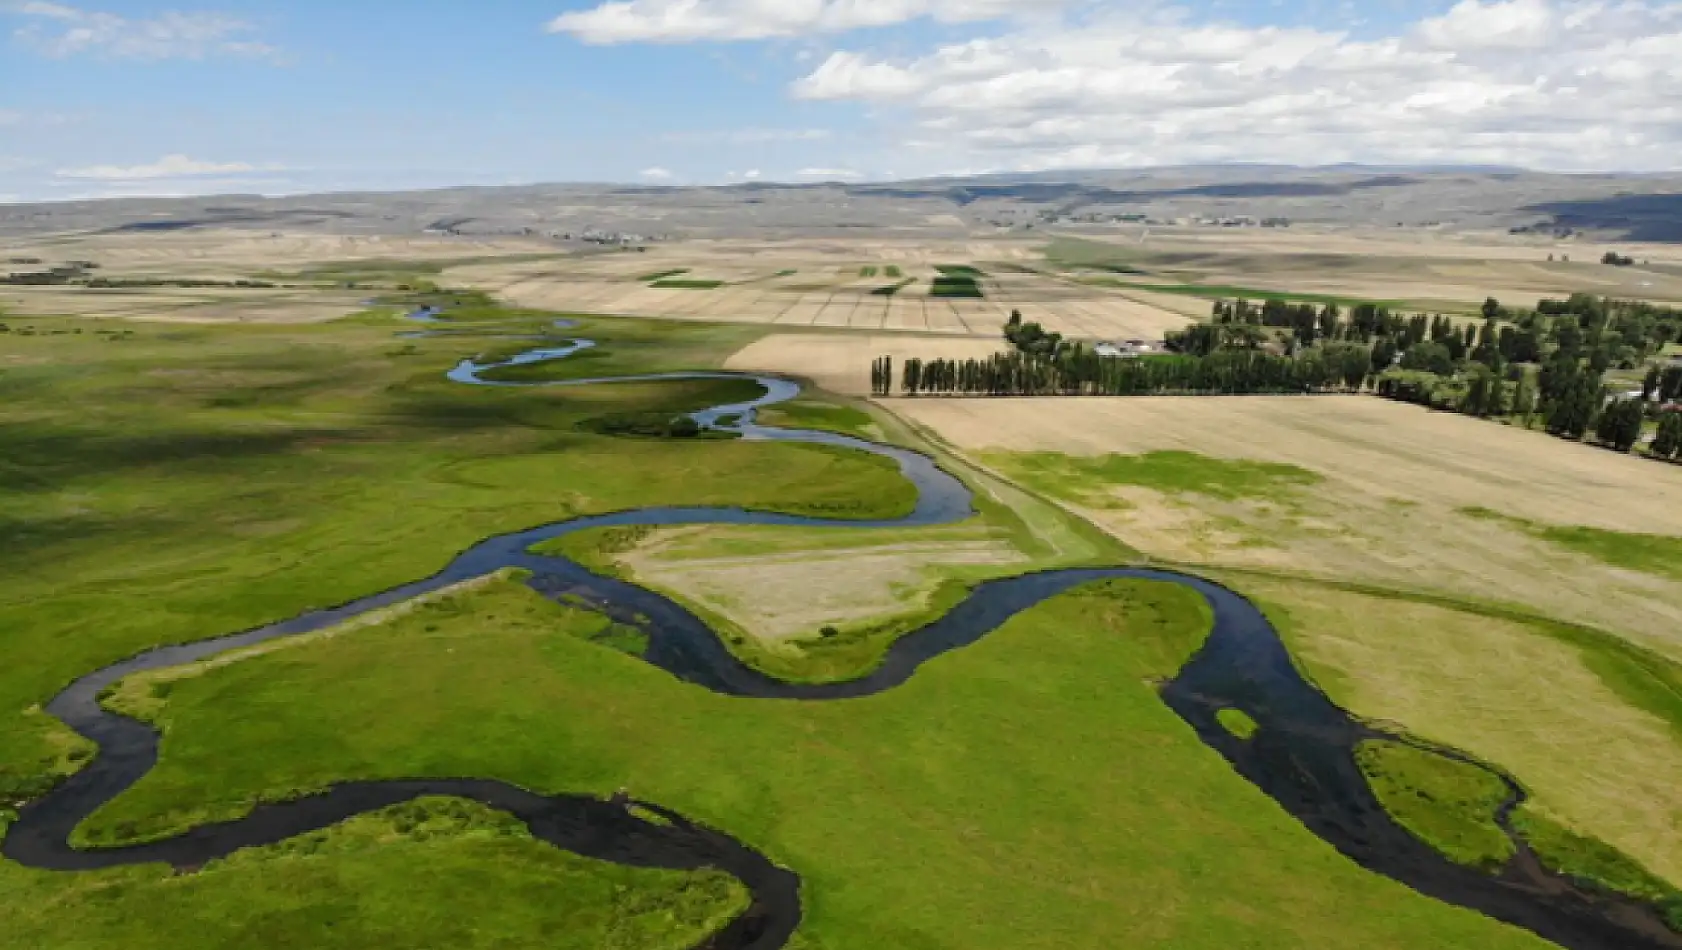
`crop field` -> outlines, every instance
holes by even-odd
[[[651,284],[637,279],[660,273],[649,267],[650,255],[598,255],[565,261],[474,265],[446,271],[445,278],[484,289],[515,305],[575,311],[807,327],[947,334],[995,338],[1012,308],[1058,332],[1089,339],[1160,338],[1166,331],[1184,326],[1189,308],[1205,315],[1207,306],[1187,307],[1183,299],[1168,294],[1169,308],[1145,301],[1132,291],[1089,286],[1021,270],[997,270],[988,265],[950,264],[951,259],[1022,261],[1038,256],[1036,246],[1011,242],[878,244],[790,243],[768,246],[721,242],[715,245],[660,248],[654,253],[675,263],[670,272],[726,283],[705,296],[678,292],[666,280]],[[839,258],[901,260],[891,265],[833,263]]]
[[[1636,571],[1481,512],[1492,511],[1546,525],[1600,529],[1616,537],[1634,535],[1682,536],[1682,470],[1457,415],[1438,414],[1374,398],[1333,396],[1039,400],[895,400],[893,408],[988,461],[998,471],[1062,498],[1139,550],[1174,561],[1230,565],[1384,583],[1526,606],[1544,615],[1608,627],[1682,660],[1682,582],[1672,574]],[[1232,492],[1214,491],[1179,472],[1107,470],[1102,460],[1157,452],[1280,464],[1303,477],[1280,484],[1245,476]],[[1198,462],[1188,467],[1206,476],[1212,465]]]
[[[1421,235],[1407,239],[1369,234],[1197,228],[1151,227],[1147,236],[1137,227],[1128,238],[1097,234],[1051,242],[1047,258],[1070,274],[1160,294],[1159,286],[1206,297],[1275,294],[1297,300],[1392,301],[1405,308],[1454,310],[1472,309],[1487,296],[1520,301],[1581,291],[1629,299],[1682,300],[1682,278],[1669,268],[1682,261],[1674,245],[1626,246],[1621,250],[1655,266],[1611,267],[1599,263],[1604,252],[1619,249],[1609,244],[1568,242],[1516,243],[1466,237],[1430,239]]]

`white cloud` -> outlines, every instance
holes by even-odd
[[[1510,48],[1539,48],[1551,39],[1561,20],[1549,0],[1462,0],[1445,14],[1422,22],[1420,32],[1432,46],[1443,49]]]
[[[0,7],[0,11],[25,18],[30,21],[13,32],[17,39],[47,56],[62,58],[91,52],[115,58],[155,61],[169,59],[201,59],[218,56],[278,59],[279,51],[273,46],[250,38],[256,27],[236,17],[212,12],[189,13],[167,12],[145,19],[132,19],[113,14],[35,0]]]
[[[242,162],[220,163],[197,160],[182,154],[166,155],[155,163],[131,166],[101,165],[58,170],[55,175],[62,179],[108,181],[147,181],[163,179],[237,175],[259,172],[285,171],[283,166],[272,164],[258,166]]]
[[[744,40],[838,32],[863,28],[888,26],[924,18],[950,23],[990,20],[1015,14],[1057,10],[1065,5],[1066,0],[612,0],[591,9],[561,14],[547,25],[551,33],[567,33],[591,45],[637,42],[688,42],[702,40]]]
[[[842,168],[805,168],[796,173],[796,177],[811,179],[834,180],[855,180],[865,177],[862,173],[855,170]]]
[[[1382,35],[1357,38],[1340,30],[1244,26],[1198,19],[1182,11],[1151,5],[1141,12],[1107,8],[1053,25],[1038,24],[900,57],[862,47],[835,51],[790,87],[797,99],[863,102],[907,147],[920,150],[928,167],[1059,168],[1239,161],[1320,164],[1354,161],[1517,164],[1558,170],[1673,168],[1682,148],[1682,0],[1464,0],[1446,13]]]
[[[743,173],[742,177],[746,180],[751,181],[759,179],[762,175],[761,171],[757,169],[752,169]]]
[[[662,167],[650,167],[641,171],[640,175],[645,178],[656,181],[670,181],[674,176],[672,172]]]
[[[12,110],[0,109],[0,127],[10,126],[20,124],[23,120],[23,115],[20,111]]]

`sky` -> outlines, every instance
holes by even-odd
[[[569,181],[710,184],[749,181],[877,180],[941,175],[1240,162],[1298,164],[1513,165],[1559,172],[1682,170],[1682,0],[533,0],[467,3],[438,0],[205,0],[207,7],[137,0],[0,0],[0,202],[138,195],[300,192]]]

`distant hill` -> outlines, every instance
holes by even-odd
[[[1561,175],[1490,166],[1437,167],[1346,165],[1315,167],[1230,165],[995,174],[888,182],[791,184],[763,182],[725,186],[661,187],[597,184],[467,187],[388,193],[350,193],[279,197],[230,195],[196,198],[137,199],[0,206],[0,236],[70,231],[175,230],[208,227],[355,234],[406,234],[432,229],[472,235],[576,235],[587,231],[680,237],[849,234],[870,227],[957,234],[1005,228],[1028,230],[1062,221],[1246,219],[1345,226],[1426,227],[1450,230],[1497,229],[1543,234],[1577,233],[1644,241],[1682,241],[1682,175]]]

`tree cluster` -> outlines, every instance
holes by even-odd
[[[1654,441],[1650,452],[1656,457],[1667,460],[1675,460],[1682,459],[1682,411],[1671,410],[1661,413]]]
[[[1020,310],[1012,310],[1004,331],[1005,339],[1020,353],[1031,356],[1048,358],[1056,355],[1062,344],[1062,334],[1047,332],[1038,322],[1024,323]]]
[[[879,396],[886,396],[891,395],[893,380],[893,361],[891,357],[885,356],[874,361],[871,373],[871,385],[872,393]]]

